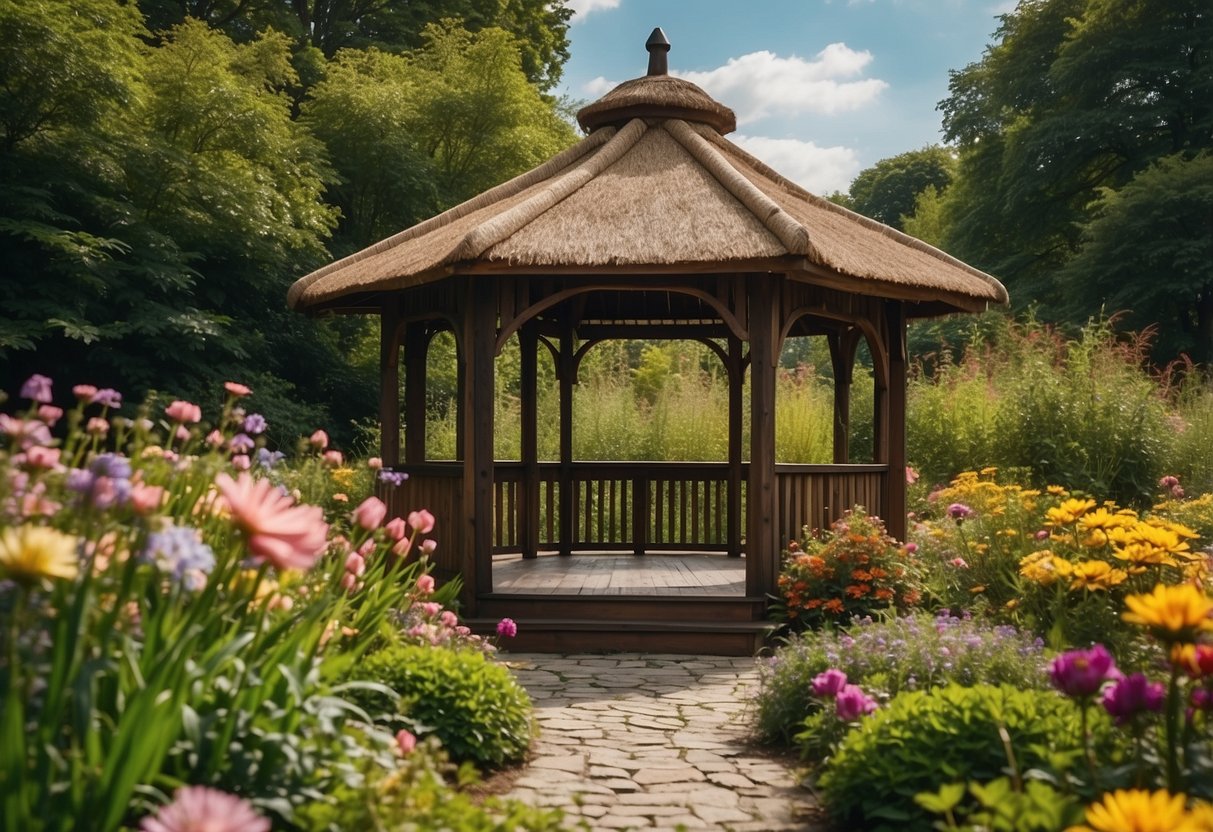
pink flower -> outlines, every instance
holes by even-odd
[[[175,794],[173,802],[160,808],[156,815],[144,818],[140,825],[142,832],[270,832],[271,822],[258,814],[248,802],[236,796],[204,786],[190,786],[179,789]]]
[[[1122,678],[1122,674],[1116,667],[1112,656],[1101,643],[1089,649],[1075,649],[1062,654],[1053,660],[1050,667],[1050,677],[1054,686],[1064,694],[1073,698],[1082,699],[1093,695],[1099,691],[1105,681]]]
[[[165,408],[165,412],[168,417],[174,421],[182,423],[195,423],[201,420],[201,408],[197,405],[181,400],[177,400]]]
[[[421,606],[423,613],[428,617],[432,618],[438,615],[442,609],[441,605],[435,602],[424,602]]]
[[[906,484],[913,484],[917,482],[920,476],[918,472],[911,466],[907,465],[905,468]]]
[[[133,510],[140,515],[146,515],[159,508],[163,502],[165,491],[164,487],[148,485],[143,483],[133,483],[131,487],[130,500]]]
[[[363,575],[366,569],[366,561],[362,554],[355,552],[351,552],[347,557],[345,564],[345,568],[346,572],[357,577]]]
[[[310,436],[309,441],[311,445],[319,450],[325,450],[329,444],[329,438],[327,433],[323,429],[318,429]]]
[[[847,678],[845,672],[836,668],[831,668],[815,676],[811,683],[812,689],[815,696],[824,697],[835,697],[847,684]]]
[[[444,610],[439,617],[442,624],[447,627],[452,629],[458,625],[458,618],[456,614],[449,610]]]
[[[1181,485],[1177,484],[1170,488],[1171,497],[1176,500],[1184,499],[1185,491]]]
[[[244,454],[239,454],[231,457],[231,463],[232,467],[239,471],[248,471],[251,466],[251,460],[249,456]]]
[[[407,537],[402,538],[393,545],[392,550],[393,554],[399,557],[406,557],[412,546],[412,539]]]
[[[407,756],[413,752],[417,743],[417,737],[406,729],[401,729],[397,733],[395,738],[400,755]]]
[[[344,458],[341,452],[336,450],[326,450],[323,454],[322,458],[324,463],[332,467],[338,467],[343,464]]]
[[[231,511],[233,524],[246,534],[249,549],[255,560],[269,562],[280,570],[293,568],[306,569],[311,568],[326,547],[328,527],[324,520],[321,508],[309,505],[296,505],[293,499],[267,479],[256,479],[245,471],[235,480],[226,473],[219,473],[214,482]]]
[[[422,510],[411,512],[408,516],[408,524],[416,531],[421,534],[427,534],[433,530],[435,523],[435,519],[433,515],[426,510]]]
[[[228,381],[224,383],[224,387],[227,392],[233,396],[238,397],[250,396],[252,392],[250,388],[245,385],[235,382]]]
[[[90,403],[100,404],[106,408],[117,408],[121,407],[122,399],[122,394],[111,388],[102,388],[94,392],[90,398]]]
[[[49,377],[39,374],[33,374],[25,381],[20,390],[20,396],[35,402],[44,404],[52,402],[52,381]]]
[[[190,437],[190,431],[183,425],[179,425],[176,430],[175,436],[179,441],[186,442]]]
[[[78,399],[82,401],[91,403],[93,397],[99,390],[93,385],[80,384],[82,385],[77,385],[72,388],[73,395]]]
[[[512,638],[516,636],[518,631],[516,622],[509,618],[503,618],[498,623],[496,629],[497,634],[501,637]]]
[[[224,443],[225,439],[223,435],[219,430],[215,429],[208,433],[204,441],[212,447],[217,448],[221,447]]]
[[[353,518],[358,525],[367,530],[373,530],[379,527],[387,513],[387,507],[384,502],[376,497],[372,496],[362,502],[353,512]]]
[[[954,567],[963,569],[967,569],[969,565],[967,563],[963,558],[959,557],[955,557],[949,561],[949,564]]]
[[[26,464],[32,468],[54,469],[59,463],[61,453],[60,449],[34,445],[29,448],[26,452]]]
[[[433,577],[429,574],[418,577],[416,585],[418,590],[424,594],[429,594],[433,592],[435,588],[435,582]]]
[[[904,544],[904,551],[909,554],[913,554],[917,552],[919,548],[918,544],[912,541]]]
[[[62,408],[47,404],[43,404],[37,410],[37,415],[39,419],[49,426],[53,427],[62,416],[64,412]]]
[[[1041,529],[1036,532],[1034,536],[1036,540],[1041,541],[1048,539],[1050,536],[1049,530],[1045,529]]]
[[[836,713],[839,719],[845,722],[852,722],[864,715],[872,713],[877,707],[875,700],[868,696],[856,685],[848,684],[839,691],[835,698]]]
[[[349,572],[345,572],[340,579],[340,584],[342,588],[349,592],[354,592],[358,586],[357,576]]]
[[[973,509],[962,503],[954,503],[948,506],[947,512],[950,517],[958,523],[973,516],[975,513]]]
[[[1168,475],[1161,478],[1159,482],[1159,487],[1166,489],[1172,488],[1180,484],[1179,480],[1176,476]]]
[[[420,544],[420,548],[423,555],[427,556],[432,554],[437,549],[437,542],[431,539],[426,539]]]
[[[93,417],[88,420],[86,427],[86,432],[95,436],[105,436],[109,430],[109,424],[106,419],[99,417]]]
[[[382,459],[379,457],[370,457],[367,461],[367,466],[373,470],[380,470],[383,466]]]
[[[406,535],[406,528],[404,519],[397,517],[387,523],[385,527],[386,534],[394,540],[401,541]]]
[[[1124,725],[1130,722],[1137,714],[1145,712],[1157,712],[1162,709],[1166,694],[1163,683],[1151,682],[1143,673],[1134,673],[1119,680],[1104,692],[1102,703],[1109,715],[1113,717],[1117,725]]]
[[[17,439],[21,448],[27,449],[35,445],[47,445],[52,441],[52,437],[46,424],[40,421],[19,419],[0,413],[0,432]]]

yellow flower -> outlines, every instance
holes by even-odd
[[[1126,572],[1112,567],[1104,561],[1088,560],[1074,565],[1071,580],[1071,590],[1105,590],[1124,582],[1128,577]]]
[[[73,579],[79,572],[79,557],[77,553],[79,542],[77,538],[46,527],[25,525],[18,528],[6,528],[0,535],[0,574],[20,583],[30,584],[45,578]]]
[[[351,468],[347,467],[337,467],[332,470],[331,474],[331,478],[336,485],[345,490],[350,489],[354,482],[355,471]]]
[[[1066,496],[1069,492],[1064,487],[1057,485],[1049,485],[1046,490],[1049,494],[1057,496]]]
[[[1055,526],[1071,525],[1087,512],[1094,508],[1096,504],[1094,500],[1090,499],[1081,500],[1074,497],[1063,501],[1058,507],[1046,509],[1046,525]]]
[[[1029,554],[1020,561],[1020,574],[1032,581],[1044,586],[1050,585],[1063,577],[1068,577],[1072,571],[1071,563],[1054,555],[1051,551],[1046,549]]]
[[[1129,595],[1125,600],[1130,611],[1123,614],[1123,620],[1149,628],[1157,637],[1169,641],[1191,641],[1198,631],[1213,629],[1213,619],[1209,618],[1213,610],[1213,601],[1204,592],[1193,585],[1185,583],[1173,586],[1158,584],[1150,594]]]
[[[1132,527],[1136,518],[1134,514],[1126,514],[1118,512],[1114,513],[1105,507],[1100,507],[1082,516],[1078,521],[1079,528],[1086,533],[1097,529],[1103,531],[1114,528]]]
[[[998,471],[997,467],[988,466],[980,470],[980,476],[986,476],[991,477]]]
[[[1178,562],[1168,554],[1165,549],[1158,548],[1142,542],[1134,542],[1126,545],[1113,554],[1117,559],[1126,561],[1133,566],[1154,565],[1162,565],[1177,566]]]
[[[1185,796],[1181,794],[1173,795],[1164,790],[1149,792],[1142,790],[1119,790],[1104,795],[1101,800],[1088,806],[1085,818],[1088,825],[1071,827],[1065,832],[1202,832],[1203,826],[1185,810]]]

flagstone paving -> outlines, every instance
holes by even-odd
[[[508,795],[534,805],[562,807],[573,819],[583,819],[591,830],[728,830],[744,832],[815,829],[813,797],[799,785],[787,763],[751,745],[746,716],[758,683],[756,659],[646,654],[580,655],[507,654],[503,657],[534,700],[539,732],[531,760]]]

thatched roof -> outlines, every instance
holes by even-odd
[[[287,295],[290,306],[300,310],[355,308],[355,298],[402,289],[491,266],[497,271],[585,274],[605,270],[650,273],[676,267],[684,271],[782,271],[823,279],[861,293],[933,301],[923,309],[973,309],[1007,302],[1007,292],[996,279],[922,242],[805,191],[722,137],[736,124],[731,111],[688,82],[658,74],[623,83],[577,115],[590,134],[579,143],[540,166],[473,199],[298,280]]]

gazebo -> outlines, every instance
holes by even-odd
[[[303,312],[377,314],[381,321],[381,455],[386,468],[409,474],[401,485],[381,484],[382,495],[398,514],[426,506],[438,517],[436,567],[441,576],[462,575],[464,615],[474,622],[511,616],[532,650],[655,649],[724,653],[752,653],[763,635],[766,599],[775,592],[781,548],[805,526],[823,527],[856,503],[885,518],[895,537],[905,532],[905,459],[906,323],[911,319],[978,311],[1009,299],[1000,282],[931,246],[804,191],[723,137],[736,128],[734,113],[693,84],[667,74],[668,41],[658,28],[648,40],[649,74],[622,84],[577,113],[587,137],[540,166],[407,230],[299,279],[287,295],[290,307]],[[728,459],[715,463],[577,461],[573,454],[573,387],[585,351],[608,339],[683,339],[703,342],[720,358],[729,380]],[[658,585],[642,594],[564,593],[559,583],[531,593],[494,591],[494,556],[567,565],[608,552],[646,559],[667,551],[715,554],[744,569],[744,589],[734,596],[665,592]],[[804,335],[826,336],[834,372],[833,465],[777,464],[774,447],[776,370],[784,339]],[[454,333],[458,357],[458,460],[431,461],[426,450],[426,372],[429,341],[441,330]],[[495,358],[516,334],[521,356],[521,461],[494,460]],[[852,371],[860,341],[866,342],[873,366],[875,439],[871,463],[853,464],[848,441]],[[539,356],[550,352],[559,382],[559,460],[538,459],[538,421],[536,386]],[[749,371],[749,449],[743,447],[743,394]]]

